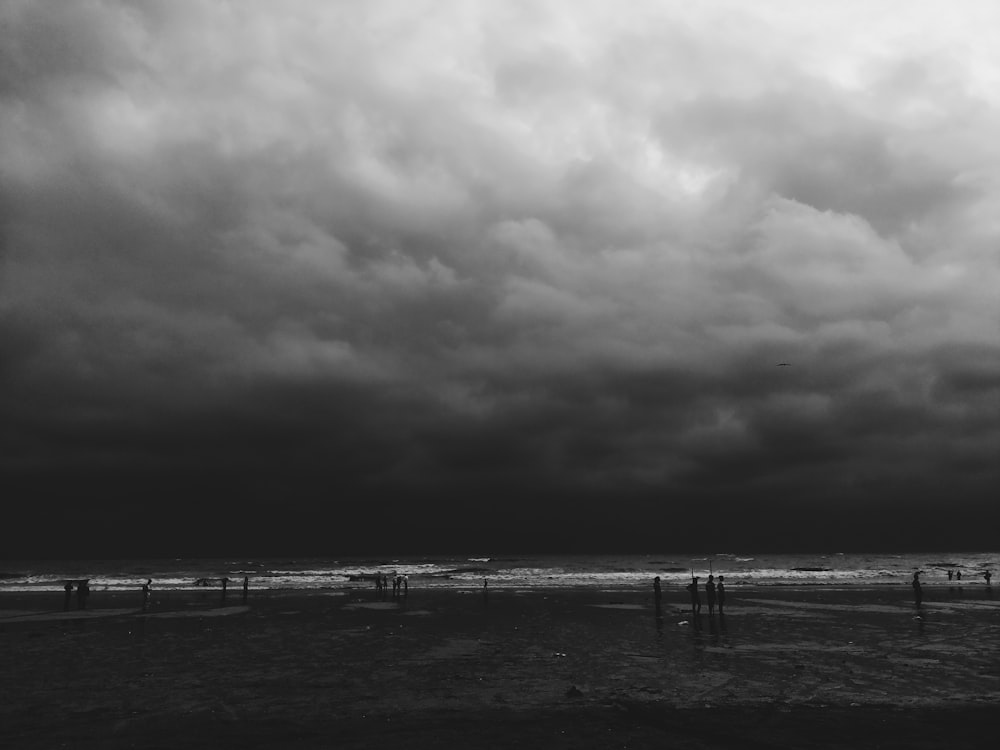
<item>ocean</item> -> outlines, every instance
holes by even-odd
[[[375,574],[406,575],[410,589],[422,587],[463,589],[481,586],[485,578],[492,589],[582,586],[606,589],[644,585],[659,575],[664,586],[685,584],[693,576],[724,575],[727,586],[848,586],[909,584],[914,571],[921,570],[924,585],[949,584],[948,572],[961,573],[963,585],[985,585],[984,571],[998,572],[1000,552],[895,554],[826,553],[776,554],[730,553],[687,555],[480,555],[442,556],[225,559],[142,559],[61,561],[45,560],[0,561],[0,592],[61,591],[66,580],[89,579],[91,591],[136,589],[149,577],[157,590],[194,590],[199,579],[205,579],[205,585],[217,586],[220,578],[229,578],[239,587],[246,576],[253,590],[318,590],[372,587]]]

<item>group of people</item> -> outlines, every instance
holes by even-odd
[[[75,589],[78,610],[86,609],[88,598],[90,594],[89,578],[79,580],[66,580],[64,587],[64,611],[70,611],[73,594]],[[151,604],[152,580],[148,578],[141,585],[141,608],[144,612],[148,610]],[[244,575],[242,590],[242,599],[244,604],[248,601],[249,577]],[[222,587],[221,594],[223,603],[225,603],[227,587],[230,580],[227,576],[219,579]],[[208,586],[213,579],[200,578],[195,581],[194,586]]]
[[[724,609],[726,594],[724,576],[720,575],[717,582],[714,575],[709,575],[708,580],[704,586],[705,594],[710,616],[714,616],[716,605],[720,616],[724,615]],[[702,605],[699,584],[699,577],[693,575],[691,582],[685,587],[690,596],[692,615],[696,616],[700,615]],[[661,615],[662,599],[662,594],[660,577],[656,576],[653,582],[655,607],[657,615]]]
[[[717,604],[720,616],[724,614],[723,610],[725,603],[725,591],[724,576],[720,575],[716,584],[714,575],[710,575],[704,587],[709,612],[709,616],[713,616]],[[686,586],[690,595],[692,615],[700,615],[701,609],[701,601],[698,582],[700,577],[693,576],[691,583]]]
[[[921,608],[923,595],[921,582],[919,577],[923,571],[914,571],[911,585],[914,592],[915,604],[917,609]],[[948,570],[947,575],[949,581],[962,581],[962,576],[961,570],[955,571]],[[991,571],[987,570],[981,573],[985,580],[985,584],[992,592],[991,585],[992,575]]]
[[[396,598],[408,596],[408,580],[406,575],[400,575],[394,574],[391,582],[392,592],[392,598]],[[381,598],[385,599],[390,583],[388,575],[384,574],[375,574],[376,595]]]
[[[221,584],[221,595],[222,601],[224,604],[227,596],[228,583],[233,579],[225,577],[218,579]],[[242,597],[243,603],[246,603],[248,595],[249,581],[248,576],[244,576],[243,583],[243,593]],[[195,586],[202,586],[207,587],[216,579],[208,578],[199,578],[195,580]]]
[[[85,609],[90,592],[89,583],[89,579],[74,581],[66,581],[64,587],[64,611],[70,610],[70,606],[75,584],[76,588],[77,609]]]
[[[953,571],[948,569],[947,576],[949,581],[962,581],[962,570]],[[982,573],[987,586],[991,586],[992,572],[987,570]]]

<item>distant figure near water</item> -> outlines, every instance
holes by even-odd
[[[66,581],[64,588],[64,611],[68,611],[70,607],[73,589],[73,581]]]
[[[660,577],[656,576],[653,582],[654,595],[655,611],[658,617],[661,613],[661,601],[662,595],[661,588]]]
[[[686,587],[690,594],[691,601],[692,615],[700,615],[701,604],[698,586],[698,577],[692,576],[692,582]]]
[[[986,586],[991,586],[992,573],[988,569],[982,574],[985,579]]]
[[[725,595],[724,576],[720,575],[718,581],[716,588],[717,600],[720,618],[722,617],[725,600]]]
[[[226,599],[227,593],[227,589],[229,578],[227,577],[222,577],[221,580],[222,589],[221,592],[221,601],[224,606]]]
[[[714,575],[710,575],[706,584],[705,583],[706,597],[710,616],[711,618],[714,614],[717,590],[714,581]]]
[[[920,571],[916,571],[913,575],[912,585],[914,593],[915,605],[917,609],[921,609],[922,597],[922,591],[921,584],[919,579]]]
[[[87,600],[90,592],[89,587],[89,579],[85,579],[77,582],[77,603],[78,609],[86,609]]]
[[[145,583],[141,586],[142,592],[142,606],[141,604],[142,611],[147,611],[149,607],[151,592],[151,579],[147,579]]]
[[[248,592],[249,582],[248,576],[245,576],[243,582],[243,587],[242,600],[243,604],[246,604],[248,596]]]

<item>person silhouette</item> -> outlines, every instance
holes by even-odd
[[[248,599],[248,595],[249,581],[248,576],[245,575],[243,582],[242,597],[242,601],[245,605]]]
[[[691,601],[692,615],[700,615],[701,604],[698,587],[698,577],[692,576],[692,582],[686,587],[690,594]]]
[[[73,589],[73,581],[66,581],[64,588],[64,611],[68,611],[70,607]]]
[[[151,587],[151,579],[147,579],[145,583],[142,586],[142,611],[148,611],[151,593],[150,585]]]
[[[920,570],[913,573],[913,579],[911,584],[914,592],[915,604],[917,609],[921,609],[922,597],[922,590],[919,578]]]
[[[725,601],[725,595],[724,576],[720,575],[716,587],[717,602],[720,618],[723,614],[723,609]]]
[[[986,586],[991,586],[991,581],[992,575],[991,571],[987,570],[982,574],[985,579]]]
[[[961,570],[957,571],[956,570],[955,578],[958,582],[962,580],[962,575]]]
[[[661,612],[661,602],[662,594],[661,589],[660,576],[655,576],[653,582],[655,610],[658,616]]]
[[[706,597],[710,618],[714,615],[717,591],[714,581],[714,575],[710,575],[706,584],[705,585]]]
[[[948,570],[947,573],[947,577],[949,581],[952,581],[954,576],[954,572],[952,570]]]
[[[226,599],[227,593],[227,589],[229,578],[227,577],[221,577],[221,601],[224,606]]]
[[[86,605],[89,594],[89,579],[78,581],[77,588],[77,601],[78,609],[86,609]]]

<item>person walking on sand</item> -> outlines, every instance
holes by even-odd
[[[720,575],[717,582],[716,591],[717,601],[720,618],[722,617],[725,600],[725,595],[724,576]]]
[[[686,587],[690,594],[692,613],[695,616],[700,615],[701,604],[698,586],[699,577],[693,576],[690,584]]]
[[[714,616],[717,590],[714,581],[714,575],[710,575],[705,586],[706,598],[710,617]]]
[[[73,589],[73,581],[66,581],[64,588],[64,611],[69,611],[70,607]]]
[[[913,575],[912,585],[914,593],[915,605],[917,609],[921,609],[922,599],[922,590],[919,578],[920,571],[916,571]]]
[[[661,613],[661,601],[662,595],[661,588],[660,577],[656,576],[653,581],[655,611],[658,617]]]
[[[991,582],[992,574],[990,570],[985,570],[983,574],[985,581],[987,587],[991,586]]]
[[[246,604],[248,597],[248,593],[249,581],[248,576],[245,575],[243,582],[243,587],[242,600],[243,604]]]
[[[141,586],[142,592],[142,611],[147,611],[149,607],[151,592],[150,585],[151,587],[151,579],[147,579],[145,583]]]

